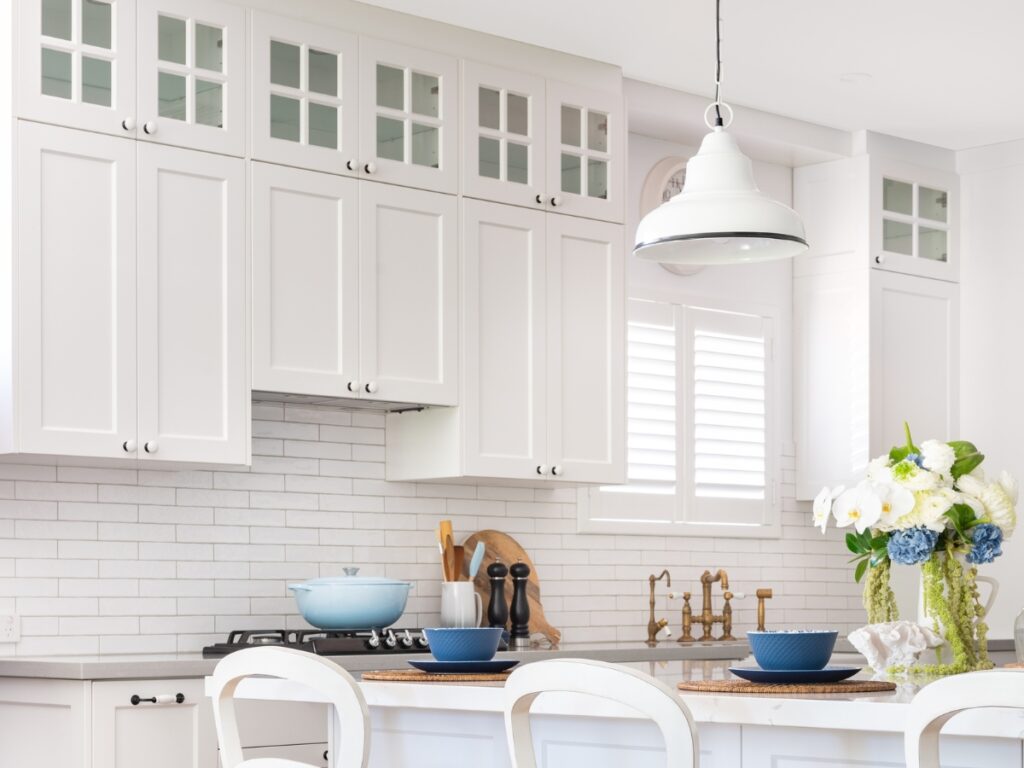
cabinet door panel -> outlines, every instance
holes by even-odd
[[[18,416],[21,452],[58,453],[85,456],[126,456],[122,443],[136,438],[136,358],[135,147],[130,140],[23,122],[18,127],[20,216],[18,250]]]
[[[365,182],[360,189],[360,378],[363,398],[453,406],[457,401],[457,333],[458,247],[456,231],[457,200],[446,195]]]
[[[139,139],[239,156],[245,153],[245,11],[242,7],[210,0],[138,0],[138,85]]]
[[[135,119],[135,4],[124,0],[27,0],[18,4],[18,115],[24,118],[119,135],[136,135],[133,122],[121,123]]]
[[[468,200],[463,203],[464,378],[465,474],[488,477],[537,478],[537,467],[546,464],[545,399],[546,333],[544,213],[536,211]]]
[[[246,463],[248,450],[249,379],[247,366],[245,234],[245,168],[242,160],[154,145],[139,145],[139,356],[139,439],[141,456],[168,460]],[[145,451],[146,443],[156,441],[157,451]]]
[[[173,680],[115,681],[95,682],[92,687],[93,723],[93,765],[108,768],[216,768],[218,761],[217,745],[211,701],[205,696],[202,679],[178,679]],[[174,694],[184,694],[183,703],[130,703],[134,694],[144,698]]]
[[[621,483],[625,481],[625,273],[621,226],[587,221],[559,215],[549,215],[547,222],[548,392],[547,413],[549,461],[562,480],[581,482]]]
[[[346,385],[358,379],[358,181],[262,163],[252,163],[253,332],[253,386],[259,390],[326,396],[352,396]]]
[[[346,175],[355,175],[358,164],[357,122],[358,80],[358,44],[356,35],[320,25],[309,24],[282,17],[256,12],[252,14],[250,114],[253,156],[258,159]]]
[[[360,91],[359,120],[360,162],[375,164],[372,175],[382,181],[455,194],[458,187],[458,67],[456,59],[432,52],[365,37],[360,39]]]
[[[462,190],[465,196],[537,208],[546,204],[545,189],[545,84],[543,78],[464,60],[462,74],[463,103]]]

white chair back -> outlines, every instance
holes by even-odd
[[[939,735],[944,724],[955,715],[968,709],[997,707],[1024,709],[1024,671],[993,670],[952,676],[929,684],[917,693],[911,704],[905,732],[905,755],[907,768],[939,768]]]
[[[342,727],[336,744],[332,744],[333,764],[339,768],[367,768],[369,755],[369,714],[362,692],[354,678],[336,664],[323,657],[297,650],[277,647],[256,647],[231,653],[218,663],[211,678],[210,696],[213,700],[216,729],[223,768],[242,768],[248,765],[264,768],[316,768],[308,764],[286,759],[268,758],[244,761],[234,706],[234,694],[241,680],[253,676],[267,676],[297,682],[322,694],[334,707]]]
[[[530,709],[537,697],[546,692],[564,692],[588,695],[620,703],[640,712],[656,724],[664,740],[668,765],[672,768],[693,768],[699,764],[698,738],[691,714],[676,691],[652,677],[627,667],[583,659],[558,659],[531,663],[518,668],[509,678],[505,687],[505,718],[507,739],[513,768],[537,768],[530,722]]]

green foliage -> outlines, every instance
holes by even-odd
[[[954,529],[962,541],[970,541],[969,529],[978,524],[978,520],[972,507],[966,504],[960,503],[956,503],[944,514],[950,521]]]
[[[968,441],[961,441],[951,441],[948,443],[953,449],[956,457],[951,471],[954,480],[958,479],[962,476],[968,474],[978,467],[984,461],[985,455],[979,452],[976,446]]]
[[[889,536],[884,533],[874,534],[869,530],[860,533],[850,532],[846,534],[846,546],[855,556],[849,561],[857,563],[854,573],[855,581],[860,582],[869,568],[875,568],[883,564],[888,565],[887,545]]]
[[[920,450],[913,442],[908,422],[904,422],[904,430],[906,438],[906,444],[903,446],[894,447],[890,450],[889,457],[893,464],[900,462],[912,453],[919,454]]]
[[[870,570],[863,594],[864,605],[867,611],[869,624],[895,621],[899,619],[899,614],[895,596],[890,585],[890,562],[885,560]]]

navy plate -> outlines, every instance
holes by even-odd
[[[819,670],[765,670],[759,667],[730,667],[729,671],[738,677],[753,682],[782,684],[813,683],[828,683],[842,681],[860,672],[862,668],[842,666],[828,666]]]
[[[409,660],[409,664],[422,671],[433,673],[497,673],[509,669],[518,664],[519,660],[498,659],[500,660],[476,661],[448,661],[426,660]]]

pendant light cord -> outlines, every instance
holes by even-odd
[[[721,0],[715,0],[716,24],[716,44],[715,109],[716,114],[715,123],[715,127],[721,127],[724,125],[720,107],[721,103],[721,71],[722,67],[721,52]]]

